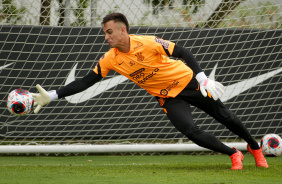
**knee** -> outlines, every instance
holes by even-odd
[[[199,139],[201,135],[204,131],[199,128],[198,126],[195,126],[191,128],[187,131],[186,130],[186,134],[185,134],[188,138],[190,140],[194,142],[195,141]]]
[[[241,123],[241,121],[235,114],[231,113],[230,114],[230,115],[225,117],[224,120],[224,125],[225,123],[228,127],[228,125],[239,124]]]

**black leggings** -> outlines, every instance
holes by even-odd
[[[210,149],[214,151],[226,154],[231,155],[237,151],[227,146],[220,141],[213,135],[206,132],[202,130],[197,126],[196,126],[192,117],[190,104],[201,109],[211,116],[219,122],[227,127],[228,129],[242,138],[249,144],[252,149],[259,149],[259,146],[255,140],[254,140],[249,132],[238,117],[227,108],[220,100],[216,100],[216,101],[209,97],[204,97],[198,88],[198,83],[194,77],[183,91],[175,98],[162,98],[156,97],[160,101],[160,105],[166,110],[167,115],[171,122],[180,132],[186,136],[192,141],[198,145],[205,148]]]

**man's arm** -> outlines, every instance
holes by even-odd
[[[206,97],[207,95],[207,91],[210,93],[214,100],[216,100],[222,96],[224,92],[224,87],[221,83],[208,79],[204,72],[202,70],[200,66],[197,61],[193,55],[189,50],[184,48],[177,45],[175,45],[173,52],[171,56],[175,57],[182,58],[187,65],[191,68],[196,75],[196,78],[200,86],[200,90],[203,96]]]
[[[80,79],[74,81],[61,88],[55,91],[57,92],[58,98],[61,98],[75,94],[83,91],[90,87],[102,79],[102,76],[98,74],[97,75],[94,71],[90,71],[87,75]]]
[[[100,74],[96,74],[94,71],[90,71],[87,75],[80,79],[78,79],[57,90],[49,91],[48,92],[38,84],[36,86],[37,90],[38,88],[39,93],[35,94],[33,92],[32,96],[34,97],[34,106],[36,106],[34,113],[37,114],[42,107],[50,103],[51,101],[78,93],[83,91],[102,79],[102,77]]]
[[[190,50],[184,48],[177,45],[175,45],[173,52],[171,56],[179,58],[182,58],[187,65],[188,66],[192,69],[195,74],[197,74],[201,72],[202,72],[202,70],[200,66]]]

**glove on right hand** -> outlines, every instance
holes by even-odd
[[[207,90],[211,95],[214,100],[220,99],[219,98],[223,95],[224,91],[224,86],[220,83],[207,78],[207,76],[203,73],[205,72],[201,72],[196,75],[197,82],[198,81],[200,86],[200,90],[203,96],[206,97],[207,95]]]
[[[34,99],[34,106],[36,106],[35,110],[34,111],[35,114],[37,114],[42,107],[48,104],[53,100],[58,98],[57,93],[56,95],[56,91],[50,91],[48,92],[38,84],[37,83],[36,87],[39,92],[40,93],[32,93],[32,95]]]

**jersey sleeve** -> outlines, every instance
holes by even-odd
[[[156,51],[159,53],[163,55],[170,56],[172,55],[175,45],[175,43],[165,40],[162,39],[158,37],[154,37],[153,40],[154,38],[154,43],[156,43],[152,46],[156,49]]]
[[[112,63],[111,65],[113,58],[111,57],[111,53],[110,51],[106,53],[100,58],[99,62],[98,62],[93,70],[96,74],[103,76],[101,77],[106,77],[108,73],[112,70]]]

